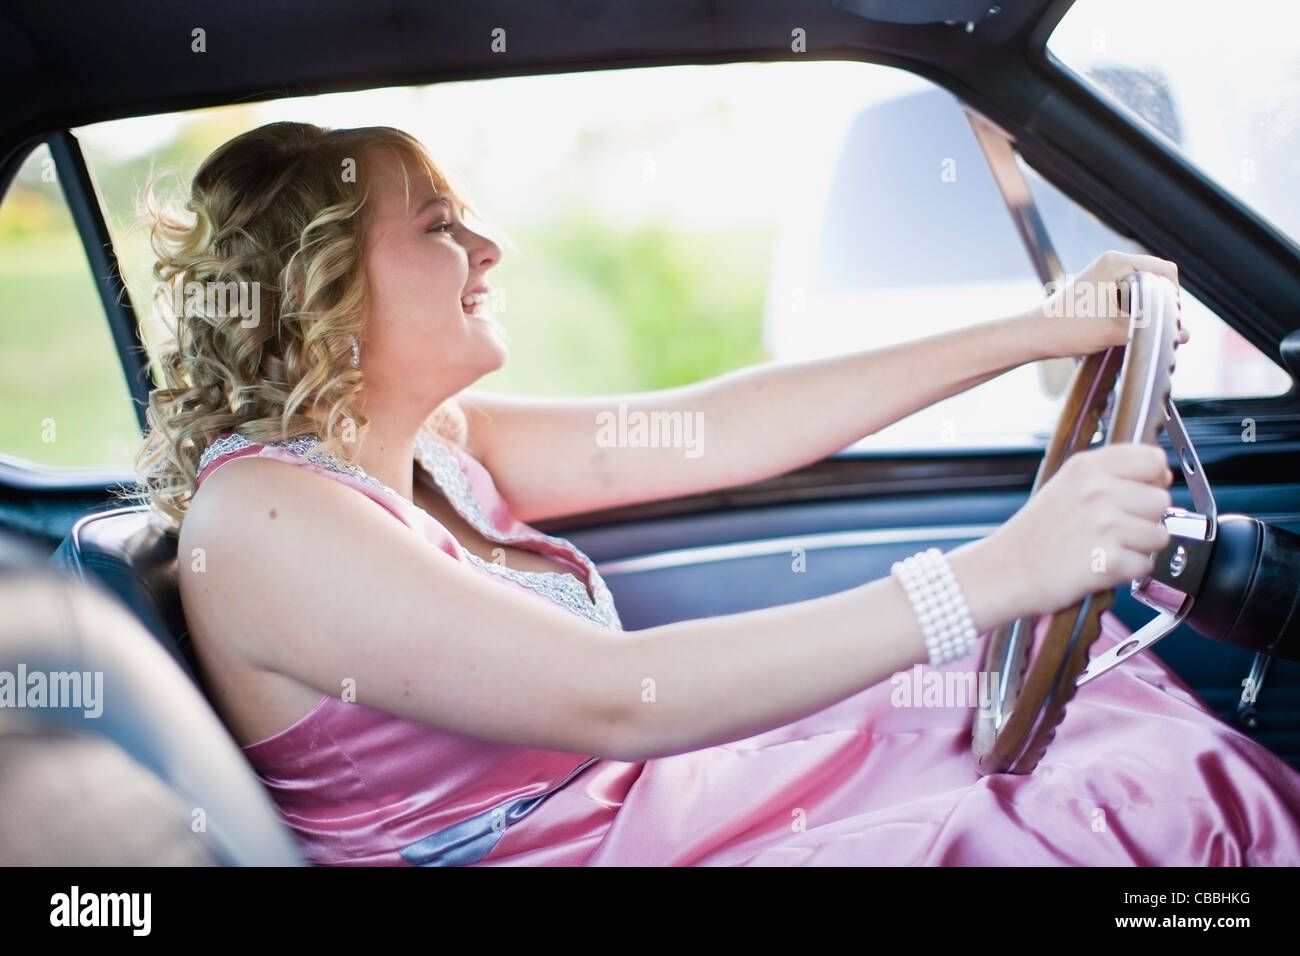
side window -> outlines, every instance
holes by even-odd
[[[607,394],[679,386],[769,358],[796,360],[890,345],[1035,308],[1044,292],[965,114],[953,96],[913,73],[845,60],[632,69],[606,74],[511,77],[326,95],[102,123],[75,130],[102,191],[110,230],[149,345],[156,348],[169,334],[150,314],[153,256],[146,229],[131,229],[140,188],[158,172],[163,193],[184,192],[198,162],[233,135],[272,120],[300,120],[331,126],[381,124],[406,129],[427,144],[441,168],[463,183],[505,256],[490,277],[497,315],[510,337],[510,361],[479,383],[487,390],[542,396]],[[10,342],[20,327],[68,344],[41,351],[39,376],[22,379],[23,398],[10,398],[19,377],[0,379],[4,405],[39,406],[0,420],[0,452],[43,462],[82,463],[111,460],[113,452],[86,444],[135,441],[136,428],[107,329],[58,189],[31,169],[13,192],[59,212],[67,245],[54,257],[32,252],[60,290],[58,315],[48,319],[6,304],[2,362],[19,353]],[[869,436],[863,447],[976,447],[1040,444],[1057,424],[1067,361],[1020,367]],[[1195,339],[1180,353],[1175,395],[1264,396],[1288,389],[1284,373],[1186,296],[1183,308]],[[1127,245],[1027,171],[1065,268],[1075,271],[1105,248]],[[1,250],[0,269],[26,283],[35,273]],[[501,124],[495,103],[548,122]],[[31,417],[58,422],[58,443],[45,445]],[[559,91],[585,104],[579,111],[550,111]],[[1152,93],[1152,116],[1167,124],[1167,105]],[[873,402],[873,382],[863,382],[858,401]],[[629,123],[626,103],[646,104]]]
[[[29,155],[0,203],[0,456],[21,464],[67,467],[129,467],[140,433],[122,369],[81,241],[63,197],[50,151],[43,144]]]
[[[1186,0],[1176,5],[1134,3],[1129,0],[1079,0],[1066,11],[1047,43],[1049,57],[1121,112],[1160,139],[1300,247],[1300,205],[1295,202],[1295,183],[1300,151],[1297,118],[1300,101],[1300,7],[1275,0],[1240,0],[1232,5],[1230,17],[1222,6],[1201,0]]]

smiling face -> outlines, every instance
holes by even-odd
[[[473,288],[491,285],[486,273],[500,261],[502,251],[493,241],[469,228],[462,219],[462,210],[451,195],[441,195],[419,168],[408,160],[409,202],[403,167],[393,149],[369,148],[358,165],[368,172],[370,192],[364,216],[364,250],[367,290],[361,366],[368,390],[399,396],[419,405],[451,396],[504,363],[508,354],[502,331],[491,314],[487,299],[476,309],[467,310],[461,300]]]

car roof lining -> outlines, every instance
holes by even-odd
[[[1043,12],[1060,0],[1035,0],[1003,5],[965,0],[667,0],[631,5],[589,0],[453,0],[434,4],[417,0],[314,0],[309,16],[295,3],[263,0],[223,0],[218,14],[165,0],[137,0],[126,6],[71,0],[57,4],[33,3],[0,12],[0,79],[25,94],[0,100],[0,136],[7,137],[113,119],[279,97],[467,78],[679,63],[885,55],[927,61],[938,68],[966,60],[958,51],[976,46],[1021,52]],[[191,51],[191,30],[204,29],[205,53]],[[803,29],[807,53],[792,52],[792,31]],[[492,48],[496,29],[503,30],[504,50]]]

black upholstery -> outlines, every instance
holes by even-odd
[[[174,534],[152,522],[148,507],[142,506],[94,513],[79,520],[51,557],[52,563],[72,570],[82,580],[93,579],[102,583],[129,607],[197,685],[201,686],[198,668],[184,618],[177,583],[177,540]]]

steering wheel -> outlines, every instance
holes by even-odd
[[[1100,634],[1100,616],[1113,602],[1113,590],[1099,591],[1068,607],[1036,619],[1028,617],[995,629],[987,642],[982,671],[996,678],[995,692],[975,710],[971,739],[979,773],[1031,773],[1047,749],[1077,688],[1151,645],[1179,625],[1192,607],[1215,535],[1215,505],[1196,455],[1170,398],[1175,343],[1178,335],[1178,307],[1174,285],[1153,273],[1133,272],[1120,283],[1121,305],[1129,315],[1128,343],[1087,356],[1076,368],[1059,422],[1041,463],[1030,494],[1038,492],[1070,455],[1087,447],[1102,426],[1106,443],[1135,442],[1157,445],[1160,432],[1165,429],[1185,474],[1198,514],[1175,508],[1167,510],[1164,522],[1171,533],[1170,544],[1156,556],[1151,576],[1132,582],[1132,595],[1157,611],[1159,616],[1130,637],[1090,662],[1089,649]]]

